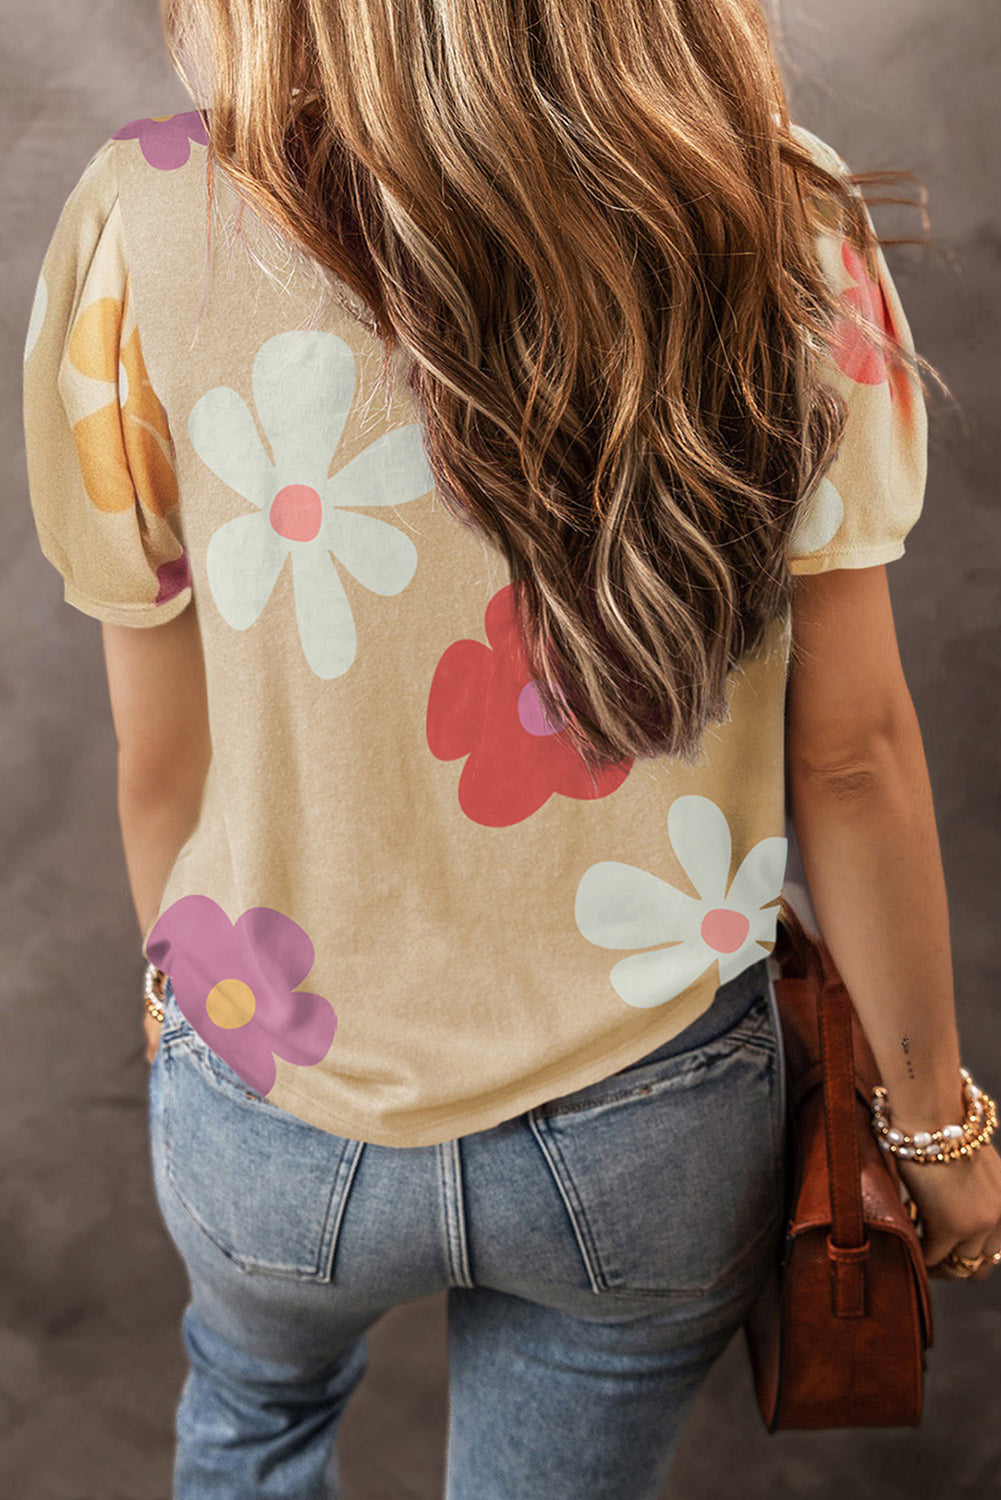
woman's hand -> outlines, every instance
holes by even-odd
[[[1001,1157],[993,1146],[987,1143],[968,1157],[958,1161],[920,1165],[895,1156],[895,1162],[905,1186],[915,1202],[924,1224],[922,1242],[924,1259],[930,1275],[951,1279],[948,1272],[936,1269],[951,1250],[970,1259],[989,1255],[1001,1248]],[[993,1266],[987,1261],[970,1279],[982,1280],[1001,1268]]]
[[[145,1036],[146,1040],[145,1057],[147,1064],[151,1065],[156,1054],[163,1025],[162,1021],[157,1021],[149,1011],[144,1007],[143,1011]]]

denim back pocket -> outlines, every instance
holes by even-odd
[[[705,1045],[652,1061],[640,1060],[602,1081],[528,1111],[528,1122],[563,1198],[592,1289],[598,1293],[689,1297],[709,1294],[758,1266],[772,1243],[777,1245],[783,1214],[784,1121],[782,1117],[778,1044],[767,995],[762,994],[734,1026]]]
[[[200,1038],[169,994],[156,1058],[157,1122],[165,1177],[177,1200],[214,1245],[241,1270],[301,1280],[331,1281],[336,1243],[350,1187],[364,1143],[323,1131],[276,1105],[257,1092]]]

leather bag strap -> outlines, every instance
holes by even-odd
[[[812,950],[808,969],[816,973],[818,994],[818,1020],[831,1217],[831,1228],[826,1242],[832,1275],[832,1312],[840,1318],[865,1315],[865,1266],[869,1250],[863,1211],[859,1149],[851,1000],[823,937],[807,935],[797,915],[783,898],[782,913],[793,932],[794,945],[801,954],[806,943]]]
[[[819,1001],[825,1125],[831,1208],[831,1228],[826,1245],[832,1268],[832,1311],[838,1316],[863,1316],[865,1311],[865,1288],[864,1267],[869,1247],[863,1215],[850,1003],[846,987],[826,974]]]

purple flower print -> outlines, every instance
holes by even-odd
[[[176,900],[160,915],[143,944],[146,957],[170,976],[178,1006],[199,1036],[259,1094],[267,1095],[276,1082],[275,1054],[299,1066],[320,1062],[329,1049],[338,1023],[333,1007],[322,995],[296,989],[312,967],[315,949],[305,930],[282,912],[267,906],[248,908],[232,925],[220,906],[208,897],[192,894]]]
[[[179,557],[157,567],[157,576],[159,587],[155,603],[160,604],[165,603],[193,584],[188,554],[183,549]]]
[[[207,146],[207,136],[200,112],[194,110],[161,117],[145,117],[128,123],[115,133],[113,138],[123,140],[138,139],[143,155],[148,163],[158,170],[169,171],[184,166],[189,160],[192,141]]]

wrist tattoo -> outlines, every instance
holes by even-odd
[[[914,1079],[915,1076],[912,1062],[910,1056],[910,1039],[907,1034],[902,1037],[901,1043],[905,1056],[908,1074],[909,1078]]]

